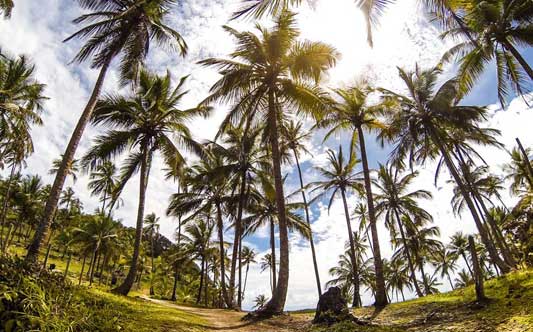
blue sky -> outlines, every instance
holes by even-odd
[[[443,54],[453,43],[440,41],[438,30],[426,20],[416,0],[402,0],[388,10],[382,20],[383,24],[375,33],[375,45],[373,49],[367,46],[363,18],[352,0],[313,0],[310,5],[304,4],[298,11],[299,24],[303,38],[328,42],[338,49],[343,56],[323,84],[328,87],[348,87],[364,76],[377,85],[401,92],[403,87],[397,76],[396,66],[413,68],[416,60],[422,68],[435,65]],[[79,46],[80,42],[62,43],[63,39],[76,30],[70,21],[81,13],[74,0],[18,0],[11,21],[0,21],[0,45],[3,50],[15,54],[28,54],[37,66],[37,78],[48,85],[46,93],[50,99],[46,104],[45,126],[34,130],[33,134],[37,152],[29,159],[26,173],[40,173],[46,182],[51,182],[52,178],[47,174],[52,160],[62,152],[95,81],[98,72],[89,68],[88,64],[69,64]],[[226,55],[233,49],[233,41],[221,28],[240,1],[186,0],[180,2],[168,23],[182,33],[189,45],[189,55],[186,59],[152,48],[148,63],[149,68],[161,73],[169,69],[176,80],[181,76],[191,74],[188,84],[190,92],[182,106],[191,107],[203,99],[212,83],[217,79],[217,73],[210,69],[199,67],[196,62],[207,57]],[[510,149],[517,135],[526,145],[533,146],[533,138],[525,124],[533,122],[532,113],[521,100],[514,100],[506,111],[497,111],[495,72],[493,65],[483,74],[477,87],[464,99],[464,103],[490,106],[492,116],[487,125],[502,130],[501,140]],[[347,237],[344,219],[340,203],[336,199],[329,214],[326,205],[318,203],[312,207],[313,230],[316,234],[319,264],[322,282],[329,280],[327,270],[335,264]],[[474,226],[468,216],[455,217],[450,209],[451,187],[445,183],[445,174],[436,189],[433,184],[434,163],[420,169],[420,175],[414,186],[432,191],[435,197],[434,201],[421,203],[433,214],[436,224],[441,227],[443,240],[457,230],[474,233]],[[291,236],[291,271],[287,309],[313,307],[317,301],[312,271],[309,246],[296,235]],[[162,233],[171,238],[176,225],[173,220],[164,216],[169,195],[176,190],[175,184],[164,180],[160,160],[156,158],[149,184],[146,213],[154,212],[162,218]],[[324,144],[320,135],[316,133],[307,146],[312,154],[302,158],[305,182],[317,180],[316,166],[323,165],[327,149],[347,144],[346,137],[336,137]],[[227,109],[226,105],[216,105],[216,111],[212,119],[195,121],[189,125],[198,139],[212,139]],[[261,273],[258,266],[251,266],[245,307],[250,307],[250,300],[259,294],[270,294],[267,272]],[[126,189],[124,196],[125,205],[115,214],[127,225],[134,226],[137,201],[136,178]],[[98,206],[98,199],[90,196],[87,190],[87,176],[83,176],[74,184],[70,179],[66,185],[73,186],[88,212]],[[371,168],[385,162],[389,148],[382,149],[370,136],[367,140]],[[262,228],[257,234],[246,239],[248,245],[257,249],[260,257],[268,251],[268,231]],[[501,166],[506,160],[506,153],[480,147],[480,151],[493,166],[492,172],[501,173]],[[81,156],[100,129],[91,127],[86,131],[77,155]],[[384,256],[388,257],[392,253],[384,227],[380,225],[380,239]],[[113,68],[103,89],[111,93],[118,89],[116,74]],[[297,188],[295,170],[289,166],[283,170],[290,173],[286,191],[290,192]],[[238,29],[252,29],[253,21],[234,21],[229,24]],[[521,50],[527,61],[533,64],[533,50]],[[358,198],[350,195],[350,207],[354,206]],[[364,304],[372,303],[369,294],[364,295]],[[453,65],[446,72],[447,77],[453,75]],[[231,239],[233,235],[229,231],[226,236]],[[504,193],[508,202],[513,199]]]

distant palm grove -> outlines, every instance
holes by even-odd
[[[504,113],[511,99],[519,96],[531,104],[533,70],[522,54],[533,45],[533,3],[529,0],[420,0],[420,6],[446,39],[455,43],[438,64],[424,69],[413,60],[412,69],[397,68],[402,89],[374,85],[368,78],[350,87],[325,86],[322,81],[341,57],[333,45],[301,38],[297,18],[301,0],[246,0],[223,28],[234,41],[234,51],[220,58],[201,59],[198,64],[219,74],[217,80],[197,106],[186,110],[182,105],[188,91],[188,76],[175,77],[150,71],[149,55],[156,49],[175,54],[176,58],[187,56],[187,41],[167,23],[178,0],[77,0],[85,14],[74,19],[73,33],[63,42],[82,41],[71,67],[88,65],[99,72],[84,110],[78,110],[79,119],[62,153],[49,167],[54,183],[44,183],[41,174],[30,174],[25,168],[37,142],[32,140],[32,128],[54,126],[42,119],[48,101],[46,82],[36,80],[36,69],[28,57],[0,51],[0,148],[2,175],[0,182],[0,248],[2,255],[21,256],[27,264],[48,269],[52,251],[66,264],[65,274],[76,284],[100,284],[123,296],[148,284],[150,295],[209,307],[242,309],[244,299],[254,302],[247,287],[250,267],[256,265],[269,275],[271,294],[261,294],[255,299],[257,314],[268,316],[283,312],[289,292],[291,232],[307,241],[312,251],[308,261],[319,296],[327,287],[337,286],[354,307],[362,306],[362,294],[372,294],[374,306],[382,307],[413,294],[420,297],[438,292],[438,286],[457,288],[471,284],[478,264],[485,280],[533,264],[533,149],[516,138],[516,146],[503,146],[498,129],[486,127],[492,113],[483,105],[471,105],[463,101],[489,66],[495,64],[497,90],[484,92],[497,96]],[[324,202],[328,210],[339,199],[348,242],[327,276],[321,275],[313,227],[313,207]],[[479,262],[473,261],[467,234],[461,232],[442,240],[439,227],[451,221],[440,220],[425,209],[432,203],[431,182],[425,188],[414,185],[420,169],[434,166],[435,183],[446,182],[454,188],[449,200],[455,214],[476,225],[475,248]],[[160,218],[145,206],[150,176],[160,172],[175,188],[165,213],[175,221],[175,235],[171,240],[160,234]],[[326,162],[315,168],[313,179],[301,164],[313,139],[325,142],[340,135],[350,138],[328,153]],[[367,36],[370,47],[376,38],[372,33],[378,24],[388,24],[379,18],[393,4],[393,0],[355,0],[367,19],[367,31],[356,31]],[[135,227],[126,227],[114,215],[124,204],[122,194],[129,181],[139,186],[136,219],[126,221]],[[228,106],[215,138],[200,141],[193,134],[198,119],[209,119],[221,105]],[[90,176],[87,191],[100,201],[99,209],[88,211],[69,184],[82,174]],[[243,244],[260,229],[268,229],[269,254],[261,254]],[[487,146],[508,151],[508,158],[497,165],[488,165],[478,146]],[[375,169],[369,159],[376,141],[392,151]],[[258,23],[252,31],[239,31],[231,27],[233,21],[273,20],[267,28]],[[99,130],[87,151],[76,153],[89,124]],[[17,0],[0,0],[1,19],[8,21],[17,8]],[[120,91],[104,91],[104,81],[112,74],[119,78]],[[298,175],[296,189],[283,183],[291,169]],[[67,270],[75,263],[82,266],[75,276]],[[391,243],[379,242],[384,229]],[[164,168],[154,167],[154,158],[163,160]],[[384,258],[383,249],[391,247],[393,255]],[[454,76],[443,70],[454,64]]]

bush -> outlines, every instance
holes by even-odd
[[[0,257],[0,331],[12,332],[18,331],[120,331],[117,312],[105,301],[100,299],[91,299],[87,292],[81,287],[74,286],[68,281],[63,281],[63,276],[57,273],[53,273],[27,265],[20,258]]]

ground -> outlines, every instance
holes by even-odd
[[[145,296],[127,300],[142,306],[144,315],[156,317],[156,321],[145,319],[141,321],[151,325],[153,331],[225,331],[248,332],[348,332],[352,331],[373,332],[435,332],[439,331],[476,332],[524,332],[533,331],[533,270],[512,272],[508,276],[486,281],[486,294],[491,300],[485,305],[476,305],[473,287],[469,287],[448,293],[429,296],[423,298],[390,305],[378,312],[372,307],[356,309],[354,315],[371,321],[371,325],[363,327],[350,323],[340,324],[332,327],[320,326],[312,326],[311,321],[314,313],[309,311],[305,312],[291,313],[273,319],[252,323],[240,320],[246,313],[227,310],[198,308],[180,305],[166,301],[151,299]],[[185,327],[181,325],[184,319],[190,319]],[[132,325],[137,326],[133,323],[137,318],[131,317]],[[133,331],[143,331],[136,327]]]
[[[372,306],[354,310],[354,315],[370,321],[372,325],[363,327],[350,323],[339,324],[335,326],[313,326],[311,322],[315,311],[292,312],[273,319],[253,323],[241,321],[245,313],[229,310],[198,308],[156,299],[150,299],[143,290],[148,285],[141,285],[141,290],[132,292],[126,297],[111,294],[102,286],[94,284],[90,287],[84,282],[85,287],[80,290],[93,302],[87,301],[86,306],[95,306],[95,311],[105,316],[104,320],[117,320],[118,331],[153,332],[208,332],[213,331],[258,332],[398,332],[435,332],[439,331],[476,332],[533,332],[533,269],[512,272],[504,277],[493,279],[485,283],[486,294],[490,300],[487,304],[480,306],[475,303],[475,294],[472,286],[447,293],[433,295],[405,302],[392,304],[378,312]],[[70,267],[69,276],[76,285],[81,269],[81,262],[73,259]],[[48,262],[56,264],[56,269],[63,270],[66,264],[66,259],[61,259],[61,252],[52,252]],[[22,254],[23,248],[12,247],[11,255]]]

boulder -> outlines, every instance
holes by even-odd
[[[313,322],[314,324],[324,323],[329,325],[343,321],[356,321],[356,319],[350,312],[348,308],[346,299],[343,298],[340,287],[332,287],[320,296]]]

